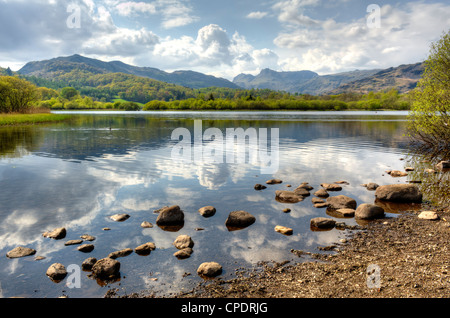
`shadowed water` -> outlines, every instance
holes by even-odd
[[[230,277],[240,267],[255,267],[259,261],[307,260],[290,253],[291,249],[318,252],[317,247],[331,245],[348,235],[347,231],[337,230],[315,232],[310,229],[310,219],[319,216],[327,216],[326,210],[313,207],[310,197],[296,204],[281,203],[275,200],[275,190],[291,190],[306,181],[317,190],[321,184],[344,180],[348,182],[339,193],[353,197],[358,204],[374,202],[374,194],[360,185],[369,182],[384,184],[404,181],[408,178],[394,179],[383,172],[388,169],[404,169],[405,161],[398,160],[407,156],[405,133],[406,112],[138,112],[134,113],[77,112],[71,122],[40,126],[9,127],[0,129],[0,280],[0,296],[49,297],[101,297],[111,288],[118,288],[121,295],[146,290],[162,295],[188,289],[202,280],[196,274],[197,267],[204,261],[217,261],[224,267],[223,277]],[[258,162],[231,163],[227,162],[183,161],[173,157],[172,149],[180,142],[172,139],[172,132],[178,128],[187,128],[194,138],[195,120],[201,121],[202,132],[209,128],[218,128],[226,136],[227,128],[260,129],[277,130],[279,135],[278,170],[266,175]],[[121,276],[118,281],[107,284],[88,277],[89,272],[81,272],[81,288],[69,288],[67,279],[59,283],[52,282],[44,273],[52,263],[80,264],[88,257],[104,258],[111,252],[125,248],[134,248],[146,242],[154,242],[157,248],[147,256],[133,254],[118,259],[121,263]],[[185,213],[185,225],[175,233],[156,227],[157,209],[178,204]],[[245,210],[255,216],[256,222],[247,228],[229,232],[224,223],[229,213],[236,210]],[[181,260],[172,255],[178,250],[171,244],[180,233],[190,235],[195,243],[191,257]],[[85,253],[76,250],[77,246],[64,246],[65,241],[78,238],[85,233],[96,237],[94,251]],[[36,249],[36,255],[17,259],[9,259],[4,255],[18,245]],[[67,227],[67,236],[61,240],[45,239],[41,233],[58,227]],[[273,178],[284,180],[282,184],[272,185],[261,191],[254,190],[254,185]],[[217,211],[214,216],[205,219],[197,210],[206,205],[213,205]],[[276,224],[293,228],[293,235],[286,236],[274,231]],[[125,212],[131,217],[124,222],[113,222],[108,216]],[[238,154],[251,151],[246,145],[238,142],[233,148]],[[203,146],[217,145],[220,139],[203,141]],[[154,228],[141,228],[142,221],[153,222]],[[342,220],[351,225],[357,224],[354,218]],[[45,256],[43,260],[36,261],[34,256]],[[292,210],[288,213],[282,211],[287,207]]]

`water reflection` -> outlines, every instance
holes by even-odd
[[[290,183],[294,188],[306,181],[317,190],[321,184],[344,180],[348,182],[340,193],[355,198],[359,204],[374,202],[374,194],[360,185],[371,181],[380,184],[392,183],[391,177],[383,173],[387,169],[402,169],[405,141],[402,137],[404,128],[404,114],[359,116],[333,113],[225,113],[175,113],[80,114],[70,123],[34,127],[29,130],[8,128],[0,131],[4,156],[0,164],[0,252],[5,253],[19,244],[37,249],[37,255],[47,257],[39,262],[29,258],[10,260],[0,257],[0,279],[4,296],[55,297],[67,292],[72,297],[102,297],[106,291],[83,272],[81,289],[67,290],[64,281],[58,284],[49,281],[44,272],[54,262],[79,265],[88,257],[102,258],[117,250],[136,247],[147,242],[154,242],[157,248],[147,256],[134,254],[121,258],[121,281],[107,286],[121,288],[123,294],[150,288],[153,292],[175,292],[198,281],[196,269],[201,262],[215,260],[222,264],[225,276],[240,266],[254,266],[258,261],[271,260],[300,259],[290,253],[291,249],[317,252],[317,246],[328,246],[346,234],[336,229],[325,232],[311,232],[309,226],[311,217],[327,215],[326,210],[313,207],[310,197],[294,205],[275,201],[275,190],[287,190]],[[262,174],[259,165],[249,161],[241,163],[172,160],[172,149],[177,142],[170,137],[176,128],[185,128],[194,136],[195,120],[202,119],[202,129],[216,128],[225,135],[227,128],[279,129],[279,168],[273,175]],[[62,226],[68,229],[67,241],[88,233],[96,237],[94,251],[86,255],[61,242],[43,238],[41,233]],[[143,228],[139,225],[144,221],[156,224],[157,209],[178,204],[185,213],[185,224],[173,232],[159,227]],[[256,222],[247,228],[230,232],[224,225],[229,212],[242,209],[255,216]],[[173,254],[176,250],[172,243],[180,233],[191,236],[195,243],[194,252],[188,259],[178,260]],[[281,179],[283,184],[269,185],[264,190],[256,191],[253,186],[275,177]],[[218,210],[212,218],[203,218],[197,210],[210,204]],[[111,222],[109,215],[126,212],[131,218],[121,223]],[[285,236],[273,230],[278,225],[294,228],[293,235]],[[237,153],[247,153],[249,145],[237,142],[233,149]],[[209,148],[215,142],[208,140],[202,145]],[[292,210],[288,213],[282,212],[287,206]],[[344,220],[350,224],[356,224],[353,219]]]

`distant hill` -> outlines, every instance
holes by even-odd
[[[132,66],[119,61],[106,62],[86,57],[76,54],[68,57],[60,57],[48,60],[29,62],[17,72],[24,75],[47,79],[58,79],[61,75],[69,73],[75,70],[88,72],[94,74],[123,73],[144,77],[173,84],[196,89],[198,88],[213,87],[239,88],[237,85],[225,79],[190,71],[184,71],[182,70],[169,73],[156,68]]]
[[[415,88],[423,73],[424,69],[424,63],[417,63],[415,64],[401,65],[397,67],[392,67],[378,72],[370,76],[357,80],[346,83],[331,91],[331,93],[337,94],[349,91],[365,93],[372,91],[379,91],[393,88],[397,89],[400,93],[405,93]]]
[[[402,65],[398,67],[394,67],[384,70],[379,69],[367,70],[359,70],[327,75],[322,75],[309,71],[287,72],[279,72],[268,69],[264,69],[256,76],[248,74],[241,74],[235,77],[233,81],[236,84],[246,89],[257,88],[266,88],[294,93],[317,95],[328,94],[337,94],[350,91],[366,93],[370,91],[380,91],[395,88],[401,93],[405,93],[415,87],[423,72],[423,63],[419,63],[408,65]]]
[[[292,88],[302,83],[310,80],[319,76],[317,73],[310,71],[279,72],[267,68],[261,71],[259,75],[255,76],[248,74],[241,74],[234,78],[233,83],[243,88],[248,89],[256,88],[259,89],[266,89],[286,91],[291,92]]]

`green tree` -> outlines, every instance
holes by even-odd
[[[36,86],[29,82],[21,79],[17,77],[9,76],[2,76],[0,79],[0,112],[24,112],[28,111],[31,107],[33,102],[37,102],[39,95]]]
[[[436,153],[442,153],[442,151],[450,152],[450,57],[450,31],[443,34],[439,40],[431,45],[430,53],[425,63],[425,69],[422,77],[416,89],[413,93],[413,101],[409,121],[409,126],[410,136],[428,149]]]
[[[75,88],[71,87],[66,87],[62,89],[60,95],[63,98],[69,100],[73,99],[73,98],[78,96],[79,93],[78,92]]]

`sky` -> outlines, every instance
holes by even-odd
[[[177,70],[192,70],[232,80],[236,76],[242,73],[257,75],[262,69],[268,68],[278,71],[290,71],[311,70],[323,75],[362,69],[377,69],[421,62],[427,58],[431,44],[450,30],[450,1],[339,0],[149,0],[0,0],[0,66],[18,70],[28,62],[78,54],[107,61],[119,60],[132,65],[154,67],[170,72]]]

